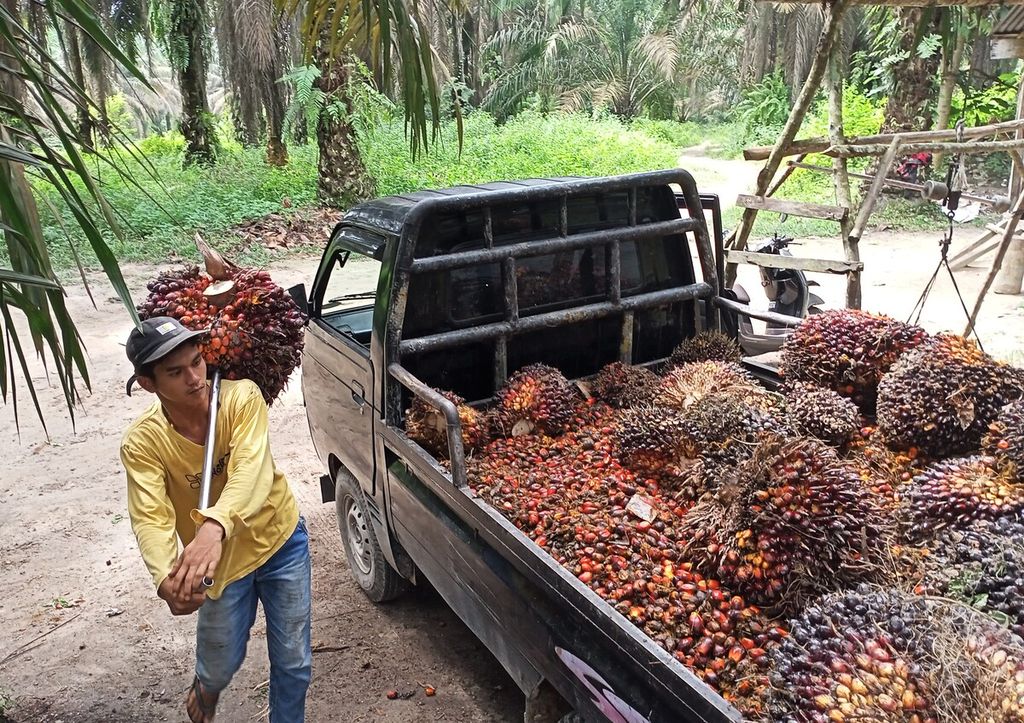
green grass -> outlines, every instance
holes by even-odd
[[[290,148],[290,164],[284,168],[269,167],[263,162],[263,149],[225,149],[214,168],[181,168],[180,144],[159,139],[144,140],[139,146],[155,170],[155,176],[141,164],[133,160],[122,158],[125,169],[137,180],[138,186],[127,182],[110,168],[98,162],[94,167],[95,174],[124,231],[125,239],[118,239],[108,228],[105,237],[115,255],[121,262],[173,260],[178,257],[194,257],[193,236],[197,230],[216,243],[230,227],[244,220],[283,210],[286,202],[297,208],[315,203],[316,149],[310,146]],[[44,233],[55,268],[67,270],[75,264],[62,228],[75,229],[74,221],[48,184],[37,183],[38,194],[49,202],[39,204]],[[84,241],[76,238],[76,245],[85,265],[97,265],[94,254]],[[61,219],[56,219],[49,205],[61,212]]]
[[[266,166],[261,148],[244,149],[235,144],[223,149],[216,167],[181,169],[182,140],[177,133],[146,138],[137,145],[156,170],[156,179],[138,162],[121,157],[121,161],[142,188],[127,182],[100,162],[93,167],[108,200],[119,216],[126,238],[122,240],[107,230],[107,241],[121,262],[166,262],[196,257],[192,238],[197,230],[220,248],[232,248],[238,239],[227,234],[232,225],[270,213],[284,211],[286,203],[295,209],[316,204],[316,146],[289,147],[290,161],[285,169]],[[670,143],[614,120],[595,120],[581,116],[524,114],[501,126],[485,113],[473,113],[465,119],[465,140],[460,154],[454,123],[444,126],[438,145],[413,160],[401,120],[378,126],[360,141],[365,163],[377,182],[377,194],[387,195],[468,183],[566,175],[598,176],[675,167],[678,150]],[[75,224],[52,188],[41,182],[36,184],[38,194],[61,213],[57,219],[46,202],[39,204],[45,234],[55,268],[69,278],[75,261],[61,226],[74,230]],[[261,265],[271,258],[267,251],[258,245],[237,252],[236,262]],[[76,237],[76,245],[86,267],[97,267],[96,258],[86,243]]]
[[[439,144],[415,160],[409,154],[407,141],[400,121],[375,128],[362,143],[364,159],[370,173],[376,179],[378,195],[390,195],[428,188],[535,177],[570,176],[598,176],[675,167],[677,155],[675,147],[668,142],[610,119],[594,120],[580,115],[554,115],[546,117],[527,112],[500,126],[488,114],[477,112],[465,118],[464,143],[460,154],[454,125],[445,126]]]
[[[460,152],[454,123],[444,125],[438,143],[428,152],[412,158],[400,119],[374,127],[360,138],[365,165],[376,181],[378,195],[400,194],[421,189],[500,180],[569,175],[596,176],[675,167],[682,148],[702,146],[708,159],[737,157],[745,142],[741,123],[701,124],[645,119],[624,123],[612,118],[525,113],[500,126],[486,113],[474,112],[465,118],[464,142]],[[140,140],[138,147],[155,169],[155,179],[142,164],[121,155],[121,161],[142,188],[127,182],[103,164],[94,162],[95,173],[126,234],[122,240],[107,230],[107,241],[121,262],[171,262],[181,259],[197,259],[193,239],[196,230],[243,265],[263,265],[279,252],[269,252],[258,244],[242,249],[230,229],[241,222],[269,214],[316,204],[317,151],[314,145],[289,147],[290,163],[282,169],[265,165],[261,148],[244,149],[234,143],[225,146],[215,167],[181,169],[182,138],[175,133]],[[74,221],[50,186],[39,181],[40,213],[54,266],[64,279],[73,276],[74,258],[61,226],[74,230]],[[932,208],[896,199],[889,201],[873,220],[873,225],[912,230],[941,228],[945,220]],[[832,203],[827,175],[796,173],[779,197]],[[783,230],[799,237],[837,234],[835,223],[791,217]],[[760,214],[753,233],[767,235],[780,228],[776,214]],[[97,260],[83,239],[74,239],[85,266],[96,268]],[[739,209],[726,210],[725,225],[733,228],[739,220]],[[0,248],[0,266],[6,261]]]

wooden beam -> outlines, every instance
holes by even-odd
[[[998,241],[991,241],[994,237],[1003,235],[1004,229],[996,226],[987,225],[983,234],[955,255],[949,259],[950,268],[955,271],[964,268],[977,258],[983,255],[998,245]]]
[[[730,263],[744,263],[766,268],[796,269],[800,270],[823,273],[840,274],[857,273],[863,271],[864,265],[859,261],[855,262],[786,256],[746,251],[729,250],[726,255]]]
[[[835,0],[824,7],[825,20],[816,45],[814,58],[808,74],[775,146],[757,177],[755,195],[764,196],[784,157],[793,154],[788,151],[819,89],[826,70],[828,59],[837,40],[842,20],[849,6],[847,0]],[[757,209],[744,209],[733,244],[736,249],[744,249],[756,217]],[[726,285],[730,286],[735,280],[736,266],[729,264],[726,275]]]
[[[895,188],[920,191],[925,187],[921,184],[886,178],[883,182],[885,186]],[[833,174],[836,169],[797,161],[786,162],[790,167]],[[975,202],[990,206],[995,206],[999,202],[994,199],[962,192],[960,199]],[[871,180],[875,177],[867,174],[848,171],[848,177],[866,180]]]
[[[849,209],[844,207],[785,200],[741,194],[737,198],[736,205],[743,208],[770,211],[803,217],[820,219],[841,222],[849,216]]]
[[[1005,152],[1024,148],[1024,139],[1012,139],[1001,141],[941,142],[933,143],[915,143],[902,145],[903,153],[910,154],[921,152],[975,154]],[[885,148],[877,145],[843,145],[830,148],[823,152],[826,156],[857,157],[881,155],[885,153]]]
[[[991,47],[990,58],[994,60],[1009,59],[1016,59],[1024,57],[1024,38],[1014,37],[993,37],[991,41]]]
[[[928,131],[918,131],[895,134],[879,134],[846,139],[848,144],[861,145],[877,144],[888,145],[896,136],[900,136],[902,143],[922,142],[948,140],[953,141],[957,138],[955,129]],[[1024,118],[1015,120],[964,129],[963,139],[972,140],[1014,131],[1024,127]],[[793,141],[787,149],[786,156],[823,152],[834,145],[828,138],[819,137]],[[748,148],[744,150],[744,160],[766,160],[774,147],[766,146]]]
[[[1019,239],[1011,243],[1003,267],[999,272],[996,278],[994,292],[998,294],[1019,294],[1024,280],[1024,240]],[[1011,167],[1010,188],[1010,197],[1013,198],[1022,193],[1024,185],[1021,172],[1016,163]],[[1024,77],[1022,77],[1018,90],[1017,109],[1017,118],[1024,118]],[[1016,136],[1020,137],[1022,133],[1018,131]]]

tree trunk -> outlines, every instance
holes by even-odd
[[[373,183],[367,172],[360,155],[354,128],[349,120],[353,112],[353,105],[349,90],[349,70],[344,58],[328,59],[325,52],[318,52],[321,76],[317,81],[317,87],[334,100],[343,104],[345,112],[341,118],[332,121],[328,113],[321,113],[317,126],[317,139],[319,151],[318,172],[318,197],[324,205],[346,208],[373,195]]]
[[[81,88],[84,94],[86,91],[86,80],[82,60],[80,43],[76,26],[70,22],[65,22],[66,60],[75,83]],[[79,144],[90,148],[93,140],[93,122],[87,106],[79,103],[76,107],[76,133]]]
[[[944,47],[942,58],[942,76],[937,99],[937,115],[935,125],[935,130],[943,130],[948,128],[951,111],[951,103],[967,38],[967,31],[960,31],[957,35],[952,51],[948,52]],[[933,159],[932,168],[941,168],[943,161],[941,154],[936,154]]]
[[[280,56],[276,56],[269,68],[269,72],[264,74],[264,102],[266,114],[268,142],[266,159],[268,164],[278,166],[285,166],[288,161],[288,154],[283,138],[286,107],[284,85],[276,81],[282,74],[280,63]]]
[[[900,26],[899,36],[900,40],[899,51],[908,54],[907,58],[893,66],[894,86],[886,105],[883,132],[892,131],[930,130],[933,116],[929,110],[929,102],[934,96],[934,80],[938,70],[939,56],[935,54],[928,58],[920,58],[913,40],[919,36],[919,27],[924,16],[924,8],[910,7],[897,9]],[[935,12],[927,32],[937,31],[939,14]]]
[[[207,57],[206,42],[207,14],[205,0],[175,0],[171,12],[171,32],[173,36],[186,39],[188,47],[188,58],[182,58],[182,66],[179,72],[179,83],[182,101],[182,115],[180,128],[186,142],[184,164],[212,165],[216,160],[216,136],[206,90]]]

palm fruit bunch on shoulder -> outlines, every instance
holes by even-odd
[[[855,310],[830,310],[806,318],[786,340],[782,348],[780,373],[787,381],[810,382],[852,398],[864,414],[874,414],[877,386],[882,377],[904,353],[922,343],[928,337],[924,330],[884,315]]]
[[[943,460],[929,465],[901,491],[913,527],[907,532],[910,538],[919,537],[936,528],[949,527],[962,528],[979,519],[999,519],[1024,520],[1024,484],[999,466],[994,458],[980,455]]]
[[[1019,478],[1024,479],[1024,398],[1004,406],[994,421],[991,422],[982,442],[982,448],[988,454],[996,458],[1002,466],[1006,467]]]
[[[682,525],[689,539],[687,550],[697,569],[712,574],[759,604],[794,606],[806,595],[850,579],[856,579],[871,574],[891,535],[891,521],[855,467],[818,440],[798,438],[789,440],[777,437],[760,442],[750,458],[738,465],[716,494],[700,502],[685,517]]]
[[[851,400],[830,389],[806,382],[793,382],[785,385],[784,389],[786,416],[788,422],[795,432],[801,435],[816,438],[834,447],[842,447],[851,441],[861,428],[861,419],[858,408]]]
[[[658,388],[654,401],[659,404],[681,410],[686,409],[703,398],[713,395],[730,395],[742,398],[753,404],[767,408],[775,404],[771,394],[757,383],[753,376],[736,363],[716,361],[705,361],[684,364],[672,368],[665,373]]]
[[[447,458],[449,454],[446,418],[440,410],[421,398],[415,397],[405,415],[405,431],[408,436],[439,458]],[[468,452],[480,449],[490,441],[490,420],[488,415],[466,404],[463,398],[449,391],[441,391],[442,396],[455,405],[459,418],[464,451]]]
[[[616,408],[624,409],[653,401],[659,380],[658,376],[647,368],[629,365],[621,362],[613,362],[603,367],[588,384],[589,393],[596,399]]]
[[[305,316],[287,293],[263,270],[235,267],[203,244],[201,248],[206,262],[206,274],[196,267],[164,272],[147,285],[150,295],[137,307],[141,317],[172,316],[191,329],[210,329],[210,337],[199,345],[208,364],[219,368],[226,379],[249,378],[258,385],[268,403],[272,403],[284,388],[290,375],[300,363]]]
[[[494,419],[497,432],[503,436],[516,436],[537,432],[549,435],[562,434],[571,420],[580,397],[578,390],[561,372],[550,366],[542,364],[531,364],[514,373],[498,393]]]
[[[1024,386],[1018,370],[989,356],[970,341],[956,335],[939,335],[928,340],[902,357],[883,378],[878,389],[877,422],[883,436],[893,448],[906,449],[914,447],[935,458],[946,457],[977,449],[990,424],[996,420],[1003,407],[1024,395]]]
[[[994,520],[979,520],[963,529],[943,529],[926,542],[930,553],[924,558],[922,579],[914,584],[916,593],[944,596],[968,604],[1009,625],[1010,630],[1024,639],[1024,524],[1005,519]]]
[[[738,363],[742,360],[742,352],[737,342],[726,334],[715,330],[699,332],[692,338],[684,340],[674,349],[669,358],[669,364],[673,366],[694,362],[711,361]]]

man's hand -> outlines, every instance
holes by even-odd
[[[203,577],[213,579],[221,556],[224,530],[216,521],[207,519],[199,528],[194,539],[185,548],[169,577],[173,582],[172,592],[177,599],[196,593],[205,594],[205,589],[202,584]]]
[[[172,574],[163,580],[158,588],[157,593],[160,598],[166,601],[173,615],[177,616],[184,615],[190,615],[201,607],[206,598],[204,590],[198,592],[184,588],[181,595],[175,593],[177,582]],[[179,556],[172,573],[179,567],[181,559]]]

